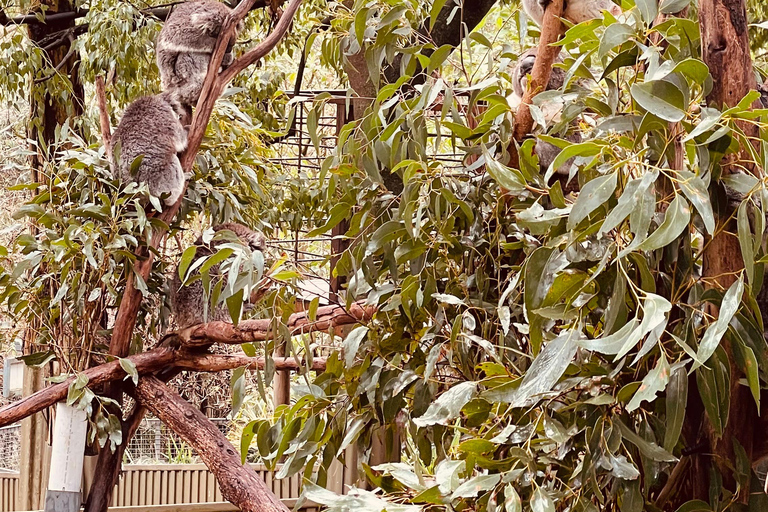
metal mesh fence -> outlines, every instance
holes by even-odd
[[[187,464],[201,462],[196,452],[158,419],[144,419],[129,443],[124,456],[124,463],[133,464],[163,463]],[[227,434],[231,425],[230,419],[210,419],[216,425],[222,433]]]
[[[15,424],[0,428],[0,471],[18,471],[20,459],[20,432],[21,428],[20,424]]]

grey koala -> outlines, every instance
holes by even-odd
[[[230,321],[230,316],[225,304],[219,305],[212,310],[208,308],[207,320],[204,314],[207,299],[204,292],[202,281],[198,279],[186,286],[182,286],[182,281],[178,274],[178,269],[175,269],[171,285],[170,296],[171,306],[179,329],[202,323],[206,321]],[[242,243],[254,251],[264,251],[266,247],[266,239],[262,232],[256,231],[237,223],[227,223],[213,227],[216,232],[224,230],[232,231]],[[201,258],[215,254],[217,246],[225,241],[217,240],[205,245],[201,235],[195,243],[197,248],[191,264]],[[212,278],[219,273],[219,265],[214,265],[209,271]]]
[[[535,47],[523,53],[520,57],[512,75],[514,93],[521,99],[528,85],[528,76],[533,68],[537,54],[539,48]],[[539,166],[542,172],[546,171],[562,150],[548,142],[537,140],[534,151],[539,160]],[[565,79],[565,71],[556,67],[552,69],[546,90],[562,89]],[[561,180],[564,190],[567,190],[567,183],[562,181],[567,179],[574,159],[570,159],[559,168],[555,170],[555,175]],[[580,132],[572,132],[564,138],[569,141],[576,143],[583,142]],[[563,62],[558,57],[557,62]]]
[[[563,18],[575,24],[602,17],[602,11],[607,11],[616,17],[622,13],[621,8],[610,0],[564,0]],[[522,0],[523,6],[526,13],[538,26],[542,25],[545,10],[551,0]]]
[[[156,44],[156,55],[163,89],[172,93],[189,110],[197,104],[207,72],[210,59],[213,52],[225,18],[232,11],[228,6],[215,0],[197,0],[177,5],[167,19],[158,37]],[[223,69],[227,67],[233,62],[232,50],[238,33],[242,28],[242,24],[238,24],[236,32],[228,43],[227,48],[222,64]]]
[[[141,97],[134,101],[127,107],[111,141],[112,168],[122,182],[146,182],[152,195],[158,197],[165,196],[164,201],[165,205],[173,205],[184,192],[185,177],[177,154],[187,149],[187,132],[180,119],[183,114],[183,108],[167,92],[156,95]],[[140,161],[134,170],[134,162],[140,157]]]
[[[538,47],[534,47],[521,54],[518,59],[517,64],[512,74],[512,83],[515,94],[522,99],[528,85],[530,75],[534,66],[538,51]],[[563,69],[553,66],[546,90],[553,90],[562,88],[565,80],[565,73]],[[562,62],[562,60],[558,57],[555,62]]]

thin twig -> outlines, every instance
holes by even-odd
[[[44,77],[33,80],[36,85],[37,84],[42,83],[54,77],[62,68],[69,60],[74,54],[76,50],[76,45],[74,44],[75,38],[71,34],[68,39],[70,44],[70,47],[68,51],[62,59],[54,68],[52,72],[48,75]]]
[[[105,89],[105,81],[103,76],[99,75],[96,79],[96,93],[99,112],[100,125],[102,140],[107,152],[108,156],[111,162],[111,126],[109,113],[107,105]]]

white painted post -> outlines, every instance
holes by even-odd
[[[78,512],[81,504],[81,489],[85,446],[87,431],[87,418],[84,411],[69,406],[64,402],[57,403],[52,450],[49,481],[45,505],[45,512]]]

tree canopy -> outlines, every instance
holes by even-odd
[[[67,106],[82,101],[82,115],[71,110],[52,141],[30,139],[5,161],[29,199],[12,214],[19,224],[1,251],[0,294],[4,311],[22,329],[35,324],[30,363],[58,360],[63,373],[80,372],[104,360],[113,322],[129,278],[144,295],[130,353],[144,352],[169,329],[168,282],[177,261],[185,280],[202,279],[213,305],[225,301],[236,323],[246,315],[273,320],[273,338],[242,344],[246,355],[267,355],[256,391],[263,395],[276,370],[270,359],[282,341],[311,368],[314,335],[294,336],[286,324],[298,307],[296,281],[320,268],[279,260],[273,265],[232,241],[195,268],[188,267],[193,254],[173,238],[234,219],[270,233],[306,231],[309,238],[337,233],[345,243],[332,272],[344,282],[339,304],[368,306],[376,313],[351,330],[328,356],[324,372],[305,372],[290,404],[244,426],[241,447],[243,458],[256,454],[283,476],[304,473],[306,497],[333,510],[523,511],[766,510],[768,501],[753,466],[766,454],[759,417],[768,376],[764,276],[766,257],[765,111],[756,88],[764,65],[764,4],[732,1],[732,24],[747,6],[754,63],[742,95],[725,104],[713,96],[733,69],[711,69],[705,0],[623,0],[624,13],[568,26],[559,44],[563,87],[537,94],[530,108],[536,131],[518,144],[513,137],[517,107],[511,75],[521,53],[535,45],[540,33],[515,2],[405,1],[304,1],[290,32],[269,56],[236,77],[215,105],[181,209],[169,225],[168,243],[148,248],[153,232],[167,227],[143,208],[146,189],[116,183],[108,168],[91,83],[105,75],[113,126],[129,101],[159,88],[152,44],[162,22],[149,11],[121,1],[92,1],[74,26],[88,25],[72,42],[78,64],[70,74],[53,71],[42,47],[25,30],[8,23],[0,43],[0,88],[6,107],[22,110],[53,97]],[[307,133],[316,152],[324,142],[317,119],[339,95],[350,108],[333,150],[317,169],[287,170],[271,159],[297,108],[305,109]],[[90,411],[94,442],[123,442],[117,403],[81,378],[70,386],[68,400]],[[323,489],[329,465],[356,445],[369,488],[338,497]],[[270,11],[251,11],[235,53],[255,47],[275,23]],[[319,93],[308,103],[289,98],[301,52],[307,55],[304,89],[343,89],[341,94]],[[539,140],[562,150],[548,168],[541,168],[534,148]],[[132,270],[141,251],[152,251],[156,259],[146,280]],[[245,303],[266,274],[273,289],[249,312]],[[34,116],[10,128],[22,140],[45,120]],[[242,403],[242,371],[235,371],[235,409]],[[29,12],[30,6],[12,4],[5,9],[8,18]],[[375,444],[384,444],[387,462],[370,459]],[[125,372],[139,381],[145,376],[123,358]],[[213,280],[207,270],[223,261],[226,273]],[[31,174],[28,153],[40,154],[43,163]],[[84,98],[76,97],[73,79],[86,85]]]

